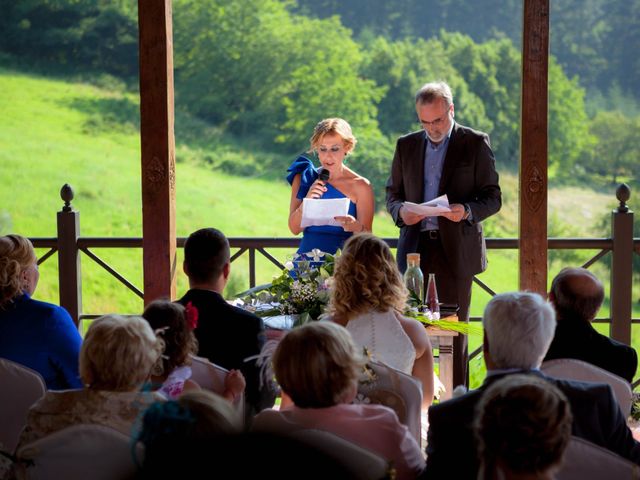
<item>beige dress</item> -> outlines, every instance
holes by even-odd
[[[146,408],[156,401],[163,401],[162,397],[154,392],[117,392],[87,389],[79,390],[49,391],[37,402],[32,406],[28,413],[26,426],[22,433],[19,441],[18,448],[64,428],[79,424],[95,424],[113,428],[128,436],[137,431],[139,422]]]

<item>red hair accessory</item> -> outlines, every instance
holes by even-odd
[[[198,309],[192,305],[192,302],[188,302],[185,307],[185,314],[187,322],[189,328],[193,330],[193,329],[197,328],[198,324]]]

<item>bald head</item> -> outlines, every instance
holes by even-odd
[[[589,271],[583,268],[565,268],[555,277],[552,283],[549,298],[554,305],[560,321],[564,317],[577,317],[589,322],[594,319],[602,304],[604,299],[604,289],[602,283]]]

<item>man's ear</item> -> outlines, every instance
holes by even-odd
[[[223,267],[223,272],[222,270],[223,277],[225,280],[228,279],[228,278],[230,274],[230,262],[227,262]]]
[[[186,260],[182,262],[182,265],[183,271],[188,278],[189,276],[189,271]]]

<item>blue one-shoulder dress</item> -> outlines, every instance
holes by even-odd
[[[325,253],[335,254],[338,249],[342,247],[344,243],[353,233],[345,231],[342,227],[326,225],[327,226],[311,226],[304,228],[303,235],[297,254],[301,254],[310,252],[314,249],[318,249]],[[292,184],[295,176],[298,174],[302,175],[299,189],[296,195],[298,199],[304,199],[313,183],[318,179],[318,172],[311,160],[304,156],[299,156],[288,169],[287,181]],[[322,198],[330,199],[337,198],[346,198],[344,194],[329,183],[326,183],[327,189]],[[348,213],[357,218],[357,209],[355,204],[350,201],[349,206]]]

